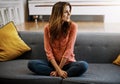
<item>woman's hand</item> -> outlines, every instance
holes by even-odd
[[[69,77],[67,75],[67,72],[63,70],[59,70],[57,73],[59,77],[65,78]]]
[[[56,71],[52,71],[50,74],[50,76],[58,77],[57,76],[64,78],[67,78],[68,76],[67,77],[67,72],[63,70],[59,70],[58,72]]]
[[[55,60],[56,59],[51,59],[50,61],[54,67],[56,71],[52,71],[50,74],[50,76],[56,76],[54,77],[58,76],[63,78],[67,78],[67,72],[61,69],[63,67],[64,63],[61,63],[59,67],[57,63]],[[66,59],[65,58],[65,60],[66,60]],[[64,60],[63,59],[63,61],[64,61]],[[62,62],[62,61],[61,60],[61,62]]]
[[[57,72],[56,71],[52,71],[50,74],[50,76],[52,76],[56,77],[57,76]]]

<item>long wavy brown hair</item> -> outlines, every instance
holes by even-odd
[[[62,36],[66,37],[70,28],[70,23],[72,22],[68,21],[70,22],[63,22],[62,18],[63,16],[65,6],[69,6],[70,8],[70,13],[71,11],[71,7],[70,3],[66,2],[58,2],[55,4],[54,5],[52,9],[52,12],[49,20],[50,32],[50,37],[53,42],[55,39],[58,39]]]

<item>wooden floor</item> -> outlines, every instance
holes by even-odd
[[[115,33],[120,33],[120,23],[110,23],[96,22],[76,22],[78,25],[79,32],[100,32]],[[43,31],[43,29],[46,23],[47,25],[47,22],[42,22],[38,21],[40,22],[25,22],[24,24],[18,25],[17,26],[18,31]]]

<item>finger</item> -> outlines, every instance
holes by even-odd
[[[65,73],[63,74],[67,76],[67,73]]]
[[[66,79],[68,77],[68,73],[66,72],[65,71]]]
[[[49,74],[52,75],[54,73],[52,72]]]
[[[63,79],[64,77],[64,79],[68,77],[64,76],[62,76]]]
[[[67,78],[67,74],[64,74],[64,78]]]
[[[67,77],[67,72],[65,72],[64,73]]]
[[[54,76],[54,72],[52,72],[51,74],[50,72],[50,76]]]
[[[55,72],[51,74],[53,75],[51,76],[57,76],[57,73]]]
[[[67,78],[67,75],[65,73],[60,77],[64,78]]]

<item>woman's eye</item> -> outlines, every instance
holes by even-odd
[[[63,12],[66,13],[67,13],[67,11]]]

